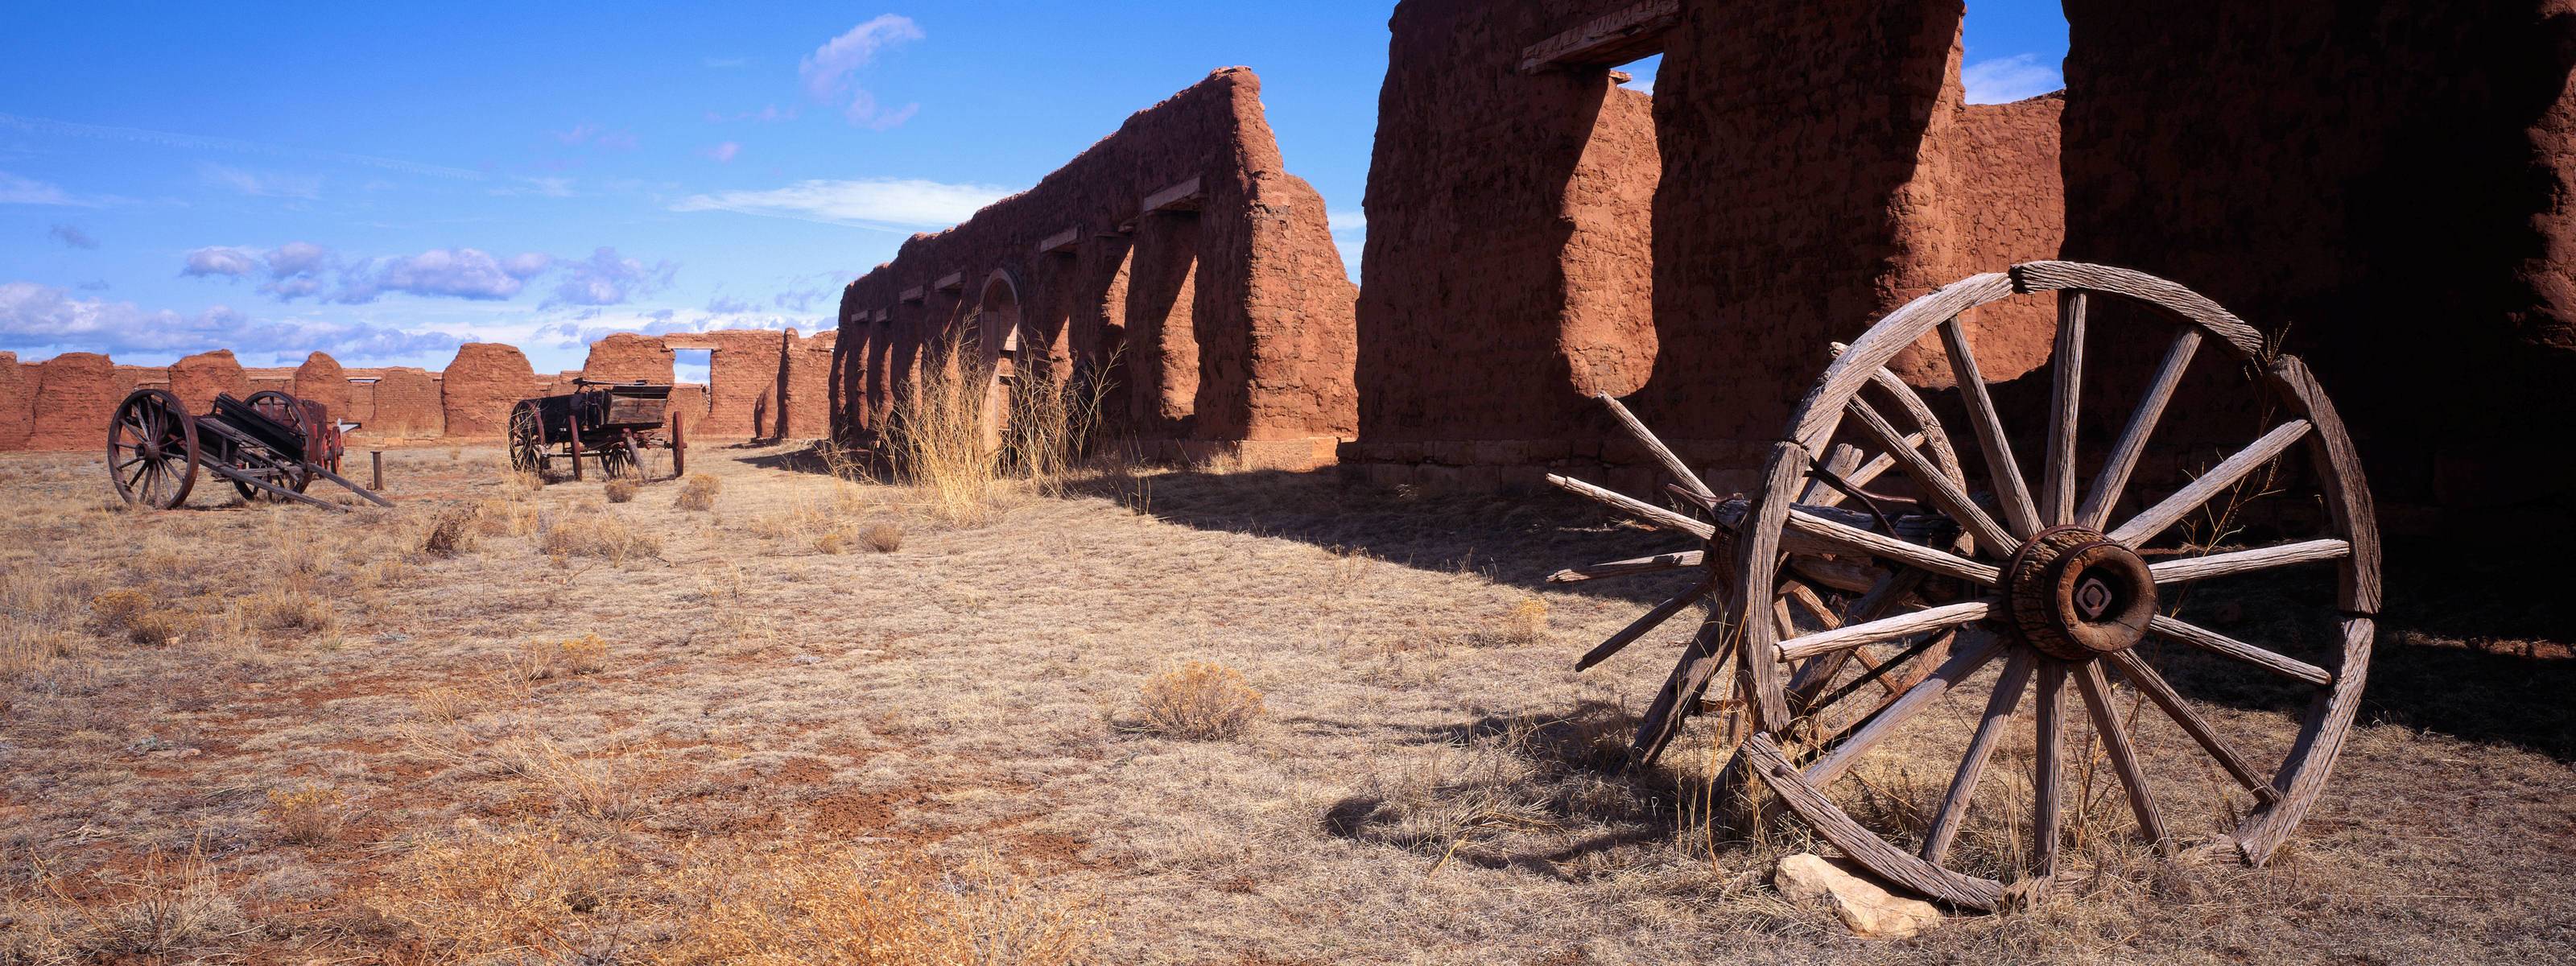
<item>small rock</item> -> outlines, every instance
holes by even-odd
[[[1815,854],[1803,853],[1782,858],[1774,870],[1773,886],[1792,901],[1825,901],[1852,932],[1865,938],[1906,939],[1942,921],[1940,909],[1923,900],[1901,897]]]

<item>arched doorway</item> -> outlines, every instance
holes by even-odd
[[[961,353],[964,363],[987,375],[982,404],[984,444],[988,450],[999,450],[1009,425],[1012,388],[1020,376],[1017,365],[1021,347],[1021,299],[1010,273],[998,268],[988,276],[965,331]]]

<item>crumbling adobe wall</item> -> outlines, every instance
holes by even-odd
[[[765,406],[761,400],[777,395],[784,364],[783,345],[792,338],[787,332],[766,330],[738,330],[666,337],[666,341],[678,347],[710,350],[705,406],[694,414],[703,422],[690,431],[712,437],[752,437],[769,435],[769,427],[755,426],[754,409],[775,413],[775,399]]]
[[[106,354],[74,352],[61,354],[33,366],[35,402],[28,448],[42,450],[105,449],[109,420],[129,389]]]
[[[185,357],[168,367],[169,388],[183,401],[189,414],[200,414],[211,411],[217,394],[228,394],[238,399],[244,399],[252,393],[246,373],[230,350],[219,349]]]
[[[589,380],[618,382],[640,380],[650,383],[665,384],[675,382],[674,352],[661,339],[632,333],[613,333],[591,344],[578,377]]]
[[[1954,280],[2024,262],[2058,257],[2065,235],[2064,184],[2060,171],[2058,123],[2066,101],[2061,91],[2006,104],[1963,104],[1956,79],[1961,52],[1954,45],[1947,71],[1951,75],[1932,125],[1914,187],[1925,199],[1918,213],[1906,220],[1904,241],[1911,255],[1896,295],[1906,300]],[[2010,381],[2045,366],[2053,353],[2057,300],[2047,296],[2023,296],[1984,306],[1961,317],[1981,373],[1990,381]],[[1956,382],[1936,332],[1890,362],[1890,368],[1914,386],[1948,388]]]
[[[372,387],[370,403],[372,421],[364,427],[366,431],[381,437],[423,438],[444,435],[446,431],[444,395],[441,378],[425,370],[412,367],[386,367]]]
[[[498,438],[506,435],[509,408],[519,401],[539,394],[539,384],[527,359],[516,347],[495,343],[465,343],[443,373],[441,396],[444,436],[471,438]],[[379,408],[383,404],[380,385]]]
[[[0,351],[0,451],[25,449],[32,430],[35,407],[35,382],[32,368],[19,363],[15,352]]]
[[[1619,88],[1607,70],[1517,72],[1524,47],[1611,7],[1612,3],[1547,0],[1497,4],[1458,0],[1407,0],[1395,10],[1365,203],[1368,221],[1359,324],[1360,438],[1347,457],[1380,465],[1539,467],[1598,452],[1599,435],[1591,392],[1631,393],[1644,381],[1654,357],[1651,200],[1661,170],[1651,97]]]
[[[798,339],[790,329],[788,343],[782,350],[781,378],[787,403],[779,409],[781,422],[765,434],[774,438],[803,439],[824,437],[830,430],[831,368],[834,363],[837,332],[825,331]]]
[[[2200,0],[2155,5],[2069,0],[2068,106],[2063,116],[2069,257],[2127,265],[2190,285],[2270,333],[2309,361],[2354,433],[2387,525],[2406,531],[2491,522],[2502,505],[2565,506],[2576,450],[2531,443],[2533,428],[2576,424],[2576,235],[2576,98],[2568,79],[2576,57],[2576,11],[2564,0],[2521,0],[2468,4],[2412,0],[2368,5]],[[2254,414],[2176,429],[2223,428],[2241,446]]]
[[[291,394],[299,399],[321,403],[334,418],[356,419],[351,413],[351,384],[344,369],[329,355],[314,351],[293,371]]]
[[[836,348],[841,388],[834,435],[867,443],[935,347],[1008,300],[1024,325],[1015,354],[1032,360],[1062,352],[1075,374],[1089,378],[1115,363],[1123,373],[1105,407],[1128,418],[1116,428],[1171,453],[1221,452],[1261,464],[1306,466],[1332,459],[1332,447],[1355,428],[1352,303],[1357,295],[1330,241],[1320,195],[1284,170],[1259,102],[1259,80],[1247,69],[1227,67],[1145,111],[1022,194],[995,203],[953,229],[908,239],[895,260],[860,277],[845,293]],[[1196,180],[1198,193],[1148,212],[1149,196]],[[988,363],[1001,364],[1002,337],[973,339]],[[1128,329],[1151,325],[1153,339],[1129,338]],[[1157,284],[1143,292],[1122,280],[1149,279]]]

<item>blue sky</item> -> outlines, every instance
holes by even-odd
[[[541,371],[579,367],[585,342],[607,332],[830,325],[841,285],[890,256],[908,233],[951,225],[988,200],[1027,186],[1143,108],[1224,65],[1253,66],[1289,166],[1324,194],[1353,270],[1390,3],[1216,4],[950,3],[928,6],[776,5],[14,4],[0,14],[0,347],[31,361],[78,349],[151,365],[207,348],[233,347],[248,365],[292,364],[319,348],[352,365],[443,365],[460,340],[506,341],[525,348]],[[1972,100],[2007,100],[2056,88],[2066,29],[2053,3],[1983,3],[1969,9],[1967,55]]]

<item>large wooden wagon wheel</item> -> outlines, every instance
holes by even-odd
[[[546,443],[537,409],[532,401],[523,401],[512,408],[509,426],[509,449],[513,470],[537,476],[542,480]]]
[[[1800,406],[1750,499],[1719,500],[1632,419],[1631,428],[1681,481],[1673,492],[1706,510],[1718,525],[1576,483],[1569,488],[1706,539],[1712,609],[1639,729],[1636,760],[1651,761],[1676,734],[1723,663],[1736,663],[1736,687],[1756,726],[1729,771],[1759,778],[1831,843],[1893,882],[1961,908],[1995,909],[2011,879],[2048,880],[2065,841],[2067,770],[2093,760],[2067,744],[2067,721],[2079,701],[2144,841],[2168,850],[2181,838],[2171,821],[2227,812],[2227,808],[2168,808],[2166,797],[2197,789],[2173,775],[2193,769],[2240,788],[2250,801],[2228,838],[2249,863],[2265,862],[2318,797],[2358,707],[2379,604],[2378,548],[2369,495],[2348,435],[2327,398],[2299,359],[2267,353],[2261,334],[2209,300],[2176,284],[2122,268],[2040,261],[1958,281],[1894,311],[1841,353]],[[2058,292],[2059,324],[2048,374],[2051,389],[2036,481],[2023,472],[1967,340],[1960,313],[2019,294]],[[2204,341],[2259,377],[2245,388],[2268,423],[2178,486],[2131,485],[2150,441]],[[2179,585],[2329,562],[2335,600],[2315,662],[2287,653],[2298,640],[2246,642],[2171,614]],[[2134,302],[2175,323],[2175,333],[2107,450],[2089,459],[2076,446],[2085,379],[2088,301]],[[2164,674],[2196,657],[2195,672],[2275,680],[2308,693],[2304,717],[2275,760],[2197,713]],[[1976,492],[1933,452],[1940,433],[1921,398],[1884,368],[1897,354],[1935,331],[1960,385],[1957,403],[1984,459]],[[2220,551],[2204,522],[2287,479],[2326,511],[2309,538]],[[1900,647],[1917,680],[1845,722],[1822,721],[1802,690],[1822,679],[1839,696],[1852,693],[1821,662],[1870,647]],[[1945,744],[1959,748],[1945,792],[1890,807],[1900,794],[1859,774],[1873,752],[1914,762]],[[1774,606],[1827,569],[1870,579],[1859,597],[1802,616]],[[1973,803],[2007,826],[1973,849],[1962,845]],[[1867,481],[1892,469],[1915,496],[1904,502],[1866,495]],[[1996,765],[1998,745],[2029,734],[2026,769]],[[1981,785],[2030,797],[1996,810]],[[1894,400],[1913,426],[1900,428],[1874,400]],[[2013,725],[2025,691],[2033,692],[2030,729]],[[2149,704],[2175,727],[2139,730]],[[1818,494],[1852,490],[1866,514]],[[1869,823],[1845,807],[1870,798]],[[2114,674],[2137,694],[2114,691]]]
[[[142,503],[155,509],[167,509],[185,501],[196,477],[199,444],[194,422],[176,395],[161,389],[139,389],[122,401],[111,420],[108,443],[108,466],[118,494],[127,504]]]
[[[264,453],[245,450],[233,465],[248,472],[274,471],[268,480],[275,485],[299,493],[306,493],[314,478],[298,460],[274,460]],[[320,432],[322,427],[308,425],[303,410],[291,395],[275,390],[264,390],[251,395],[245,402],[264,416],[295,429],[309,437]],[[273,491],[256,487],[237,479],[231,483],[245,502],[287,502],[289,498]]]

